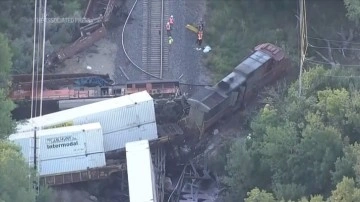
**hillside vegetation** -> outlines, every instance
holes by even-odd
[[[358,28],[360,8],[357,1],[325,1],[307,1],[308,39],[309,44],[305,66],[306,71],[302,79],[302,95],[298,94],[299,82],[285,83],[267,90],[262,102],[266,104],[247,126],[251,134],[246,138],[241,134],[224,145],[214,161],[213,169],[222,175],[221,180],[227,192],[222,201],[270,202],[275,201],[311,202],[330,201],[359,201],[360,163],[358,158],[360,150],[360,91],[359,51],[357,51],[360,37]],[[270,42],[283,48],[294,62],[295,67],[298,62],[298,44],[297,1],[276,0],[264,1],[259,0],[249,1],[230,0],[224,1],[208,0],[209,11],[207,18],[207,41],[214,50],[204,57],[205,64],[221,77],[228,73],[248,55],[253,47],[261,43]],[[244,122],[239,119],[239,124]]]

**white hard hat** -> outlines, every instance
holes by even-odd
[[[173,15],[169,16],[172,18],[173,18]]]

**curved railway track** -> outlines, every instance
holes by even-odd
[[[168,16],[167,9],[168,5],[168,1],[162,0],[143,0],[143,20],[144,24],[143,28],[142,49],[142,67],[137,64],[132,60],[128,54],[124,45],[124,32],[129,18],[138,1],[136,0],[132,8],[129,13],[128,17],[125,22],[122,33],[122,44],[123,50],[126,56],[136,69],[140,70],[142,72],[141,79],[145,80],[156,79],[163,79],[163,73],[168,67],[168,48],[165,43],[167,36],[164,32],[165,16]],[[127,79],[130,80],[126,75],[125,71],[120,67],[120,69]]]

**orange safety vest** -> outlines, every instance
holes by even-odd
[[[202,31],[199,31],[198,34],[198,40],[202,40],[203,35]]]
[[[170,17],[169,22],[171,24],[175,23],[174,22],[174,18]]]
[[[166,29],[169,30],[171,29],[169,21],[166,25]]]

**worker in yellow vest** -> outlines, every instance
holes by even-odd
[[[173,41],[173,39],[170,35],[168,39],[169,45],[172,45]]]

